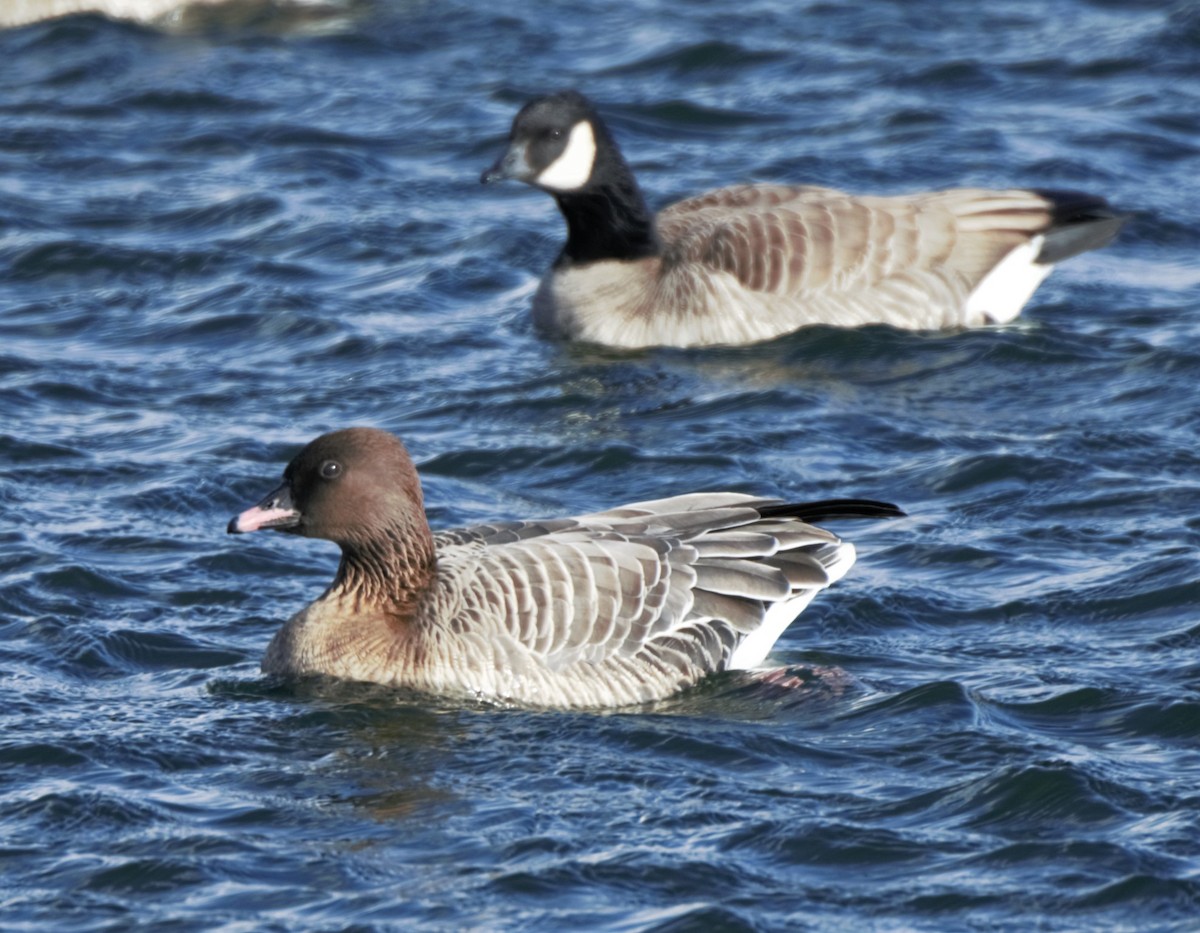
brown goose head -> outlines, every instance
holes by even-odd
[[[325,434],[310,442],[295,456],[284,471],[283,483],[255,506],[232,518],[226,530],[232,534],[270,529],[337,542],[348,557],[359,554],[383,557],[389,552],[431,552],[430,532],[423,508],[423,499],[417,471],[402,443],[390,433],[370,428],[352,428]]]

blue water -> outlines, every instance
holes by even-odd
[[[259,8],[151,27],[84,16],[0,31],[0,872],[0,928],[7,930],[1191,930],[1200,927],[1200,461],[1200,6],[1132,0],[615,3],[562,0],[505,8],[450,2],[352,4],[326,20]],[[420,465],[434,525],[588,510],[695,489],[727,488],[786,497],[867,496],[900,502],[910,519],[836,526],[859,546],[860,563],[782,638],[773,659],[810,684],[789,690],[730,675],[653,709],[604,715],[492,709],[365,686],[267,681],[257,663],[274,629],[332,579],[334,546],[278,536],[226,537],[227,518],[268,490],[295,449],[321,430],[373,424],[402,434]],[[1014,327],[944,335],[814,329],[754,348],[626,353],[546,342],[529,325],[528,301],[563,232],[551,200],[522,186],[479,186],[522,101],[567,85],[598,98],[654,204],[736,180],[788,180],[883,193],[961,184],[1075,187],[1103,194],[1132,216],[1119,241],[1061,266]]]

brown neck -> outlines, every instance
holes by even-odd
[[[388,533],[374,537],[369,543],[342,544],[342,559],[331,589],[400,613],[410,613],[416,608],[436,577],[436,559],[432,536],[428,526],[423,523],[421,528],[391,529]]]

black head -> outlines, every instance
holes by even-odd
[[[585,190],[593,179],[600,156],[612,148],[611,138],[591,103],[581,94],[573,90],[567,90],[531,101],[520,110],[513,120],[507,152],[480,178],[483,183],[504,179],[516,179],[556,193]]]

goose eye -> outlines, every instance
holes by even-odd
[[[334,479],[341,475],[342,471],[341,465],[335,461],[330,460],[324,462],[321,466],[319,472],[321,477],[327,479]]]
[[[549,134],[550,138],[554,139],[558,139],[562,137],[563,133],[560,128],[553,128],[549,130]]]

